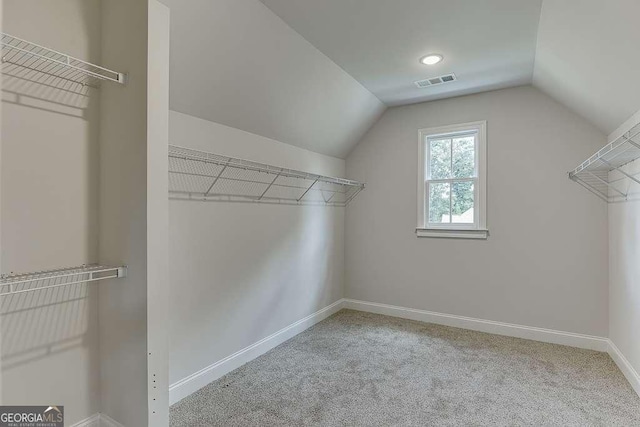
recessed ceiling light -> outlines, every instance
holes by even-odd
[[[439,54],[428,54],[430,55],[425,56],[420,59],[420,63],[421,63],[425,65],[434,65],[442,61],[443,60],[443,56]]]

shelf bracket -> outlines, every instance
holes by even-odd
[[[128,267],[126,266],[121,266],[123,267],[118,267],[117,272],[117,278],[123,278],[127,277],[128,269]]]
[[[313,187],[318,181],[318,179],[316,179],[305,191],[300,197],[297,201],[300,202],[304,197]]]
[[[333,192],[333,193],[325,202],[325,203],[329,203],[335,196],[337,193],[338,192]]]
[[[621,195],[626,199],[627,195],[621,191],[616,188],[608,182],[589,171],[587,171],[588,174],[593,177],[597,180]]]
[[[598,159],[602,162],[606,164],[619,172],[628,178],[639,184],[640,184],[640,180],[639,180],[635,177],[629,174],[624,171],[619,167],[613,165],[607,161],[603,159]]]
[[[639,144],[634,141],[629,137],[623,136],[622,138],[627,142],[632,145],[639,149],[640,149],[640,144]]]
[[[224,166],[220,172],[215,178],[213,182],[205,193],[205,197],[208,195],[226,169],[228,165],[228,163],[224,165]]]
[[[594,188],[577,177],[573,175],[570,175],[570,179],[572,180],[586,189],[601,199],[606,202],[609,202],[608,197],[604,195]]]
[[[282,174],[279,172],[272,181],[258,198],[260,201],[269,190],[280,176]]]

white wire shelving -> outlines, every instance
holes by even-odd
[[[614,141],[608,144],[569,173],[569,178],[578,183],[606,202],[612,203],[625,201],[638,198],[640,194],[639,188],[640,182],[640,169],[631,167],[634,162],[640,158],[640,122],[636,126]]]
[[[288,204],[308,205],[345,206],[366,186],[362,183],[346,179],[323,176],[205,152],[169,145],[169,194],[171,199],[177,199]]]
[[[102,81],[109,81],[121,84],[125,83],[126,75],[100,66],[89,63],[62,53],[27,41],[5,33],[0,33],[1,37],[3,72],[11,72],[13,67],[20,72],[23,76],[40,83],[50,83],[56,79],[78,85],[97,88]]]
[[[127,271],[127,266],[114,267],[91,264],[82,266],[29,273],[13,274],[3,274],[0,278],[0,296],[17,294],[72,285],[76,284],[101,280],[126,277]]]

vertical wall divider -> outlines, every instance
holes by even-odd
[[[148,420],[150,426],[169,427],[169,346],[168,342],[169,286],[168,250],[169,202],[167,197],[168,187],[169,92],[169,39],[170,9],[156,0],[149,0],[148,78],[147,103],[147,351]]]

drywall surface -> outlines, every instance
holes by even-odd
[[[384,105],[370,92],[285,23],[258,0],[163,0],[171,9],[171,109],[328,155],[344,157],[385,109]]]
[[[608,308],[607,207],[600,200],[568,179],[566,173],[604,144],[607,138],[591,125],[536,89],[528,86],[390,109],[368,133],[347,159],[347,176],[367,183],[367,187],[346,209],[346,297],[361,300],[510,323],[607,337]],[[491,236],[485,241],[416,237],[418,129],[486,119],[488,128],[488,226]]]
[[[149,0],[149,8],[147,128],[147,252],[147,294],[148,400],[149,426],[169,426],[168,372],[169,368],[168,329],[169,295],[168,240],[168,173],[169,91],[169,47],[170,13],[167,7],[156,0]]]
[[[343,293],[344,227],[344,208],[170,200],[170,382],[174,383],[198,371],[340,299]],[[170,143],[271,164],[334,176],[344,176],[344,160],[318,154],[242,131],[172,111],[170,115]]]
[[[2,155],[1,157],[2,149],[2,102],[0,102],[0,178],[1,178],[2,168]],[[2,229],[1,224],[2,212],[2,208],[1,187],[0,189],[0,271],[2,271],[2,242],[1,233]],[[3,402],[3,379],[2,370],[0,364],[0,404],[4,403]],[[3,18],[3,4],[4,3],[0,2],[0,33],[2,30],[3,26],[2,22]],[[2,353],[2,335],[0,332],[0,354]],[[0,316],[0,331],[2,327],[2,316]],[[0,91],[2,88],[2,78],[0,78]],[[1,179],[0,180],[1,185]]]
[[[104,84],[101,93],[100,150],[100,211],[99,258],[102,263],[116,265],[129,265],[127,278],[101,282],[99,295],[100,369],[101,411],[123,425],[133,427],[148,425],[147,328],[147,198],[148,184],[147,158],[148,154],[147,101],[148,21],[148,0],[109,0],[102,3],[102,63],[106,66],[128,74],[128,85]]]
[[[544,0],[539,25],[533,81],[536,86],[593,122],[605,133],[611,132],[638,109],[638,95],[640,91],[640,82],[637,77],[637,71],[640,67],[640,60],[634,41],[640,40],[640,27],[637,23],[637,17],[640,13],[640,3],[636,0]]]
[[[1,177],[2,221],[2,273],[39,271],[47,269],[75,266],[98,261],[97,223],[98,219],[98,146],[99,92],[4,63],[2,67],[2,173]],[[28,405],[56,404],[65,406],[66,423],[72,424],[99,411],[99,377],[97,284],[80,284],[44,291],[1,297],[3,404]],[[3,30],[13,35],[89,61],[100,61],[101,36],[100,27],[100,2],[96,0],[63,0],[52,2],[32,0],[5,0]]]
[[[394,1],[384,0],[261,0],[294,29],[366,87],[387,105],[396,106],[421,102],[531,83],[534,63],[537,31],[542,0],[447,0]],[[456,83],[432,86],[426,90],[416,87],[415,81],[455,72],[457,79]],[[419,62],[419,57],[434,52],[444,53],[445,61],[427,68]]]
[[[640,185],[631,183],[630,193],[635,200],[630,202],[609,204],[609,245],[610,249],[609,260],[610,287],[609,304],[609,337],[633,367],[636,373],[640,373]],[[636,161],[625,166],[625,171],[636,177],[640,176],[640,161]]]

